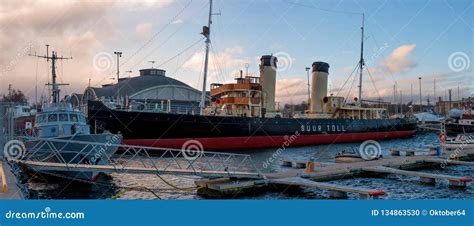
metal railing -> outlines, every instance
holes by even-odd
[[[64,170],[66,171],[71,168],[83,167],[86,165],[97,165],[89,160],[93,157],[102,159],[98,165],[105,165],[113,168],[116,173],[125,173],[138,167],[143,170],[144,169],[150,174],[172,174],[178,170],[189,175],[202,176],[209,175],[209,172],[213,172],[217,175],[226,175],[230,177],[237,175],[241,176],[247,174],[254,177],[263,177],[259,170],[252,161],[250,155],[229,153],[214,152],[210,152],[199,150],[188,150],[148,147],[118,144],[89,142],[73,140],[57,139],[46,138],[40,139],[33,139],[30,137],[23,137],[24,142],[26,147],[26,151],[19,162],[39,162],[45,165],[49,163],[60,163],[64,165]],[[118,154],[109,156],[104,150],[112,148],[116,149]],[[76,148],[74,151],[68,150],[73,144]]]

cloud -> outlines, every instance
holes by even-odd
[[[416,67],[416,63],[409,59],[410,54],[415,50],[416,46],[415,44],[407,44],[400,46],[391,52],[392,53],[382,62],[381,66],[386,70],[391,73],[395,73],[406,72],[410,70],[415,67]]]
[[[49,51],[56,51],[59,56],[67,57],[72,56],[73,60],[59,61],[57,65],[57,71],[60,82],[70,83],[71,86],[63,87],[63,95],[73,91],[82,92],[94,70],[90,62],[96,53],[103,50],[104,44],[110,41],[117,33],[116,27],[111,20],[115,15],[111,13],[114,8],[114,3],[106,2],[70,1],[55,1],[37,0],[13,1],[4,0],[0,6],[0,49],[0,74],[2,82],[0,90],[4,90],[8,84],[12,84],[16,89],[21,89],[32,99],[34,92],[35,78],[37,74],[39,95],[47,95],[47,88],[42,87],[50,78],[50,66],[47,62],[27,55],[35,53],[41,55],[46,54],[45,44],[50,44]]]
[[[138,38],[143,40],[149,37],[153,27],[152,23],[148,22],[144,23],[143,23],[136,25],[135,30],[135,34]]]
[[[248,58],[243,56],[242,55],[244,51],[242,47],[238,46],[226,48],[224,50],[216,53],[211,52],[209,59],[209,68],[208,70],[210,75],[209,82],[225,82],[222,80],[226,80],[226,77],[230,78],[241,69],[245,66],[245,64],[250,62]],[[183,67],[192,71],[197,72],[202,72],[203,68],[205,51],[200,51],[195,53],[191,58],[184,63]]]
[[[179,24],[183,23],[183,20],[181,19],[177,19],[171,22],[173,23],[170,24]]]
[[[146,10],[153,8],[157,9],[158,8],[162,8],[170,5],[175,1],[173,0],[127,0],[123,1],[117,1],[116,3],[120,6],[124,7],[131,11]]]
[[[308,97],[307,88],[307,81],[303,79],[295,78],[297,79],[281,79],[277,80],[276,85],[276,102],[279,102],[283,104],[289,103],[298,104],[303,101],[307,101]]]

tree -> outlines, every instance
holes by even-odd
[[[9,94],[5,95],[3,95],[2,100],[2,102],[6,102],[21,103],[27,103],[28,100],[27,99],[23,92],[20,90],[13,89],[9,91]]]

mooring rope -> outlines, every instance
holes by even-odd
[[[120,189],[129,190],[141,191],[145,191],[149,192],[154,195],[157,199],[162,200],[162,198],[152,189],[142,186],[122,186],[114,184],[102,183],[94,181],[91,181],[79,178],[74,178],[55,173],[47,172],[43,172],[41,173],[64,179],[81,182],[84,183],[96,185],[107,187],[115,187]],[[158,174],[154,174],[159,178],[166,184],[174,189],[179,190],[188,191],[192,191],[197,190],[197,187],[191,187],[181,188],[174,185],[169,182]],[[156,189],[160,191],[165,191],[170,189]]]

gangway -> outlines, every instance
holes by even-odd
[[[187,150],[137,146],[129,145],[70,140],[51,138],[35,138],[33,146],[27,148],[21,158],[6,158],[11,162],[38,172],[44,171],[87,172],[119,173],[136,174],[178,175],[185,176],[195,176],[209,178],[221,177],[236,178],[262,179],[264,176],[253,163],[250,155],[229,153],[209,152],[196,149]],[[75,156],[68,161],[61,157],[69,151],[65,149],[72,144],[78,144],[84,147],[78,152],[74,152]],[[86,156],[91,156],[91,155],[110,160],[104,165],[91,164],[84,160]],[[104,150],[111,147],[117,148],[119,153],[112,156],[105,156]],[[30,137],[25,139],[29,141],[33,141]]]

